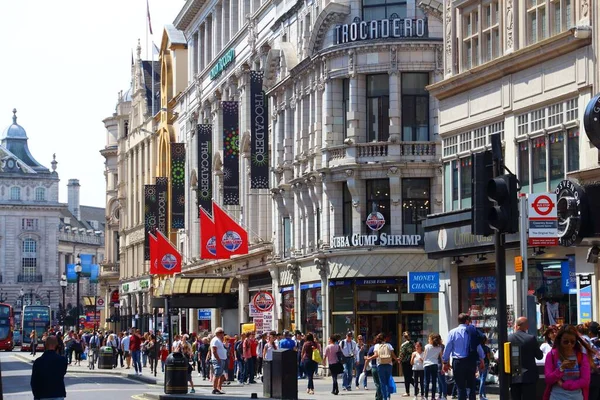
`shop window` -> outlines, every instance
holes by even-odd
[[[342,312],[347,311],[351,312],[354,311],[354,291],[352,285],[347,285],[343,286],[336,286],[332,287],[331,291],[332,295],[332,312]]]
[[[294,292],[290,286],[287,290],[282,293],[283,311],[283,323],[285,329],[292,329],[292,326],[295,322],[294,297]]]
[[[444,211],[447,212],[453,210],[452,203],[452,186],[451,163],[444,163]]]
[[[321,289],[319,288],[302,290],[301,294],[302,304],[302,309],[303,329],[307,332],[313,332],[317,337],[322,338],[323,336],[323,319]]]
[[[406,235],[420,235],[422,241],[424,237],[424,231],[422,223],[430,212],[430,182],[428,178],[416,179],[407,178],[402,180],[402,200],[403,206],[402,210],[403,222],[402,233]]]
[[[344,111],[343,114],[343,122],[344,138],[348,137],[347,136],[347,132],[348,126],[347,114],[350,110],[350,92],[349,94],[350,89],[349,87],[350,83],[350,79],[347,78],[342,80],[342,95],[343,93],[342,100],[343,103],[342,107]]]
[[[567,132],[568,137],[567,140],[567,161],[568,163],[567,168],[567,172],[570,172],[579,170],[579,158],[580,154],[579,149],[579,128],[571,129]]]
[[[472,162],[471,157],[468,157],[460,159],[460,188],[461,204],[461,208],[467,208],[471,206],[472,188],[471,184],[472,174]]]
[[[366,210],[366,214],[363,219],[366,220],[368,215],[372,212],[378,212],[382,214],[386,222],[386,223],[380,230],[367,232],[373,234],[386,232],[384,233],[391,233],[390,226],[391,222],[390,215],[389,179],[378,179],[374,180],[366,180],[366,195],[367,199]],[[369,228],[365,225],[365,229]]]
[[[564,156],[565,158],[564,143],[564,136],[563,132],[552,133],[549,137],[550,157],[550,187],[553,188],[557,186],[560,181],[564,179],[565,171],[565,163]]]
[[[533,193],[546,192],[546,138],[544,137],[534,138],[531,142],[532,164]]]
[[[343,187],[342,193],[343,203],[342,215],[343,235],[348,236],[352,235],[352,215],[353,211],[352,202],[352,198],[348,188],[347,183],[344,182],[342,185]]]
[[[354,331],[355,327],[355,316],[351,314],[346,314],[342,315],[332,315],[332,326],[334,334],[338,334],[344,337],[346,332],[350,331]]]
[[[573,294],[563,293],[561,270],[562,264],[566,260],[547,260],[541,261],[531,260],[528,269],[528,289],[529,293],[533,293],[539,305],[539,311],[541,315],[541,324],[545,326],[560,324],[577,324],[577,295]]]
[[[429,77],[428,73],[402,73],[402,121],[403,141],[429,141],[429,93],[425,88],[429,83]]]
[[[405,0],[363,0],[362,4],[363,10],[363,20],[368,21],[374,20],[389,19],[393,17],[398,18],[407,18],[407,5]]]
[[[397,311],[399,302],[398,289],[398,285],[383,286],[371,287],[357,287],[357,311]]]
[[[385,74],[371,75],[367,76],[367,141],[387,141],[389,136],[389,74]]]
[[[528,152],[529,145],[528,141],[522,142],[518,143],[518,155],[519,159],[518,178],[520,182],[522,188],[521,193],[529,193],[529,150]]]
[[[472,276],[462,276],[460,279],[460,307],[461,312],[466,312],[471,316],[474,326],[483,331],[486,335],[488,339],[488,346],[495,350],[498,350],[498,334],[497,317],[498,313],[497,309],[496,280],[495,276],[476,274]],[[512,316],[509,321],[513,320]]]
[[[452,166],[452,199],[453,209],[456,210],[460,207],[458,207],[459,195],[459,181],[458,177],[459,173],[458,162],[456,159],[451,162]]]

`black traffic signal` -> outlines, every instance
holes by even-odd
[[[483,152],[472,154],[472,179],[471,183],[472,203],[472,235],[478,235],[489,236],[493,234],[493,230],[489,227],[488,216],[493,204],[487,196],[487,186],[488,182],[493,176],[493,165],[492,152],[488,150]]]
[[[516,233],[519,229],[519,214],[517,186],[517,180],[515,175],[511,174],[505,174],[489,180],[487,187],[487,194],[489,199],[495,203],[489,211],[488,218],[490,227],[502,233]]]

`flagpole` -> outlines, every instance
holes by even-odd
[[[151,81],[152,87],[151,91],[152,95],[151,104],[151,117],[153,118],[155,114],[155,110],[154,106],[155,102],[155,96],[154,89],[155,91],[154,74],[154,44],[153,42],[152,53],[152,61],[151,59],[152,64],[151,73],[152,74]]]
[[[147,11],[145,21],[146,19],[146,60],[148,60],[149,56],[148,58],[149,31],[149,5],[148,1],[150,0],[146,0],[147,4]]]
[[[251,233],[260,239],[265,243],[265,239],[263,238],[258,234],[254,231],[252,230],[242,222],[236,222],[239,225],[246,230],[246,231]],[[235,222],[236,221],[236,220],[233,215],[226,210],[221,205],[217,204],[215,200],[213,198],[213,203],[219,207],[225,214]],[[214,213],[213,211],[212,216],[214,219]]]

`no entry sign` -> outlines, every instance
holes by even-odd
[[[556,194],[552,193],[544,193],[542,194],[533,194],[528,196],[528,209],[529,231],[528,246],[558,246],[558,225],[556,205]]]

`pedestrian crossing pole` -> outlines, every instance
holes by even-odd
[[[498,341],[499,365],[504,365],[505,356],[509,357],[509,354],[505,354],[504,345],[508,340],[507,327],[507,303],[506,266],[505,234],[495,229],[494,239],[495,239],[496,280],[498,308]],[[502,176],[505,172],[500,135],[492,135],[493,173],[494,178]],[[499,368],[499,376],[500,400],[509,400],[509,390],[510,380],[503,368]]]

